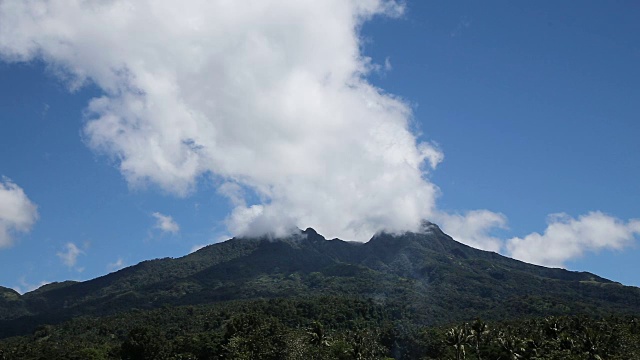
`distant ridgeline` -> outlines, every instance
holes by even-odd
[[[640,313],[640,289],[622,285],[594,275],[532,265],[458,243],[429,222],[422,233],[378,234],[366,243],[327,240],[310,228],[285,238],[238,238],[208,246],[182,258],[147,261],[89,281],[53,283],[23,295],[0,286],[0,338],[18,335],[28,336],[0,341],[0,358],[30,358],[26,349],[51,351],[55,339],[67,339],[69,351],[93,349],[91,354],[54,353],[50,356],[88,358],[162,358],[179,352],[180,341],[186,346],[209,346],[210,353],[226,354],[227,358],[243,358],[236,351],[245,351],[251,359],[258,355],[245,341],[251,331],[278,334],[276,343],[263,344],[261,358],[283,358],[280,350],[297,346],[304,352],[310,344],[326,350],[314,350],[317,358],[340,358],[342,352],[354,355],[359,346],[369,352],[366,358],[384,357],[411,358],[408,354],[429,354],[425,347],[443,346],[441,356],[455,358],[464,345],[467,352],[499,355],[510,346],[522,353],[525,345],[489,339],[490,329],[483,340],[471,327],[477,318],[493,322],[518,321],[514,329],[525,323],[518,319],[587,314],[588,318],[549,318],[567,322],[562,329],[570,329],[575,319],[598,327],[595,318],[615,315],[617,319],[605,324],[629,336],[608,342],[633,341],[634,319],[624,317]],[[162,339],[152,357],[136,357],[135,351],[149,351],[153,339]],[[189,348],[190,359],[225,357],[205,357],[202,348]],[[433,330],[432,337],[424,339],[426,326]],[[459,334],[448,333],[454,323]],[[477,337],[475,347],[470,343],[473,333]],[[146,350],[135,348],[142,343],[148,344]],[[625,354],[635,351],[627,345]],[[463,342],[455,346],[446,343]]]

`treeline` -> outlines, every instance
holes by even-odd
[[[82,317],[57,325],[41,325],[30,335],[0,340],[0,359],[194,359],[479,359],[640,359],[640,321],[634,317],[613,316],[604,319],[581,316],[551,317],[485,323],[479,320],[442,327],[427,327],[414,324],[407,309],[384,306],[369,299],[327,297],[241,301],[210,305],[175,307],[168,306],[150,311],[135,311],[102,318]]]

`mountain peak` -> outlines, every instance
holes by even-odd
[[[421,220],[420,232],[431,232],[433,231],[442,232],[442,231],[438,225],[428,220]]]
[[[449,236],[443,232],[438,225],[430,221],[426,220],[422,220],[419,229],[416,231],[392,232],[393,231],[382,230],[373,235],[370,241],[376,238],[387,237],[405,237],[408,235],[412,237],[422,237],[425,235],[430,235],[434,234],[438,236]]]
[[[313,241],[326,240],[325,237],[320,234],[314,229],[310,227],[309,227],[302,231],[302,234],[306,235],[307,239]]]
[[[301,232],[308,235],[319,235],[317,231],[314,229],[310,227],[307,227],[306,229]]]

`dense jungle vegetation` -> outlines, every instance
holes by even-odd
[[[32,334],[0,340],[0,359],[275,359],[550,359],[640,359],[640,319],[630,316],[612,316],[605,318],[582,316],[556,316],[495,322],[485,322],[479,319],[442,326],[417,326],[404,316],[402,309],[390,309],[376,304],[370,300],[342,297],[317,297],[319,298],[240,301],[219,305],[168,307],[144,311],[136,310],[102,318],[80,317],[55,326],[41,325]]]

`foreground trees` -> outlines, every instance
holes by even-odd
[[[538,318],[503,322],[485,322],[478,320],[445,327],[427,327],[415,325],[397,309],[388,309],[369,300],[337,297],[278,299],[231,303],[224,306],[214,305],[171,307],[149,311],[138,311],[102,318],[83,317],[55,326],[40,326],[32,335],[0,340],[0,359],[183,359],[199,360],[222,359],[312,359],[454,359],[458,360],[519,359],[625,359],[640,358],[640,326],[637,318],[624,316],[604,318],[579,316]]]
[[[447,352],[455,359],[569,359],[586,359],[591,360],[640,358],[640,334],[637,317],[611,317],[604,319],[595,319],[583,316],[573,316],[571,317],[549,317],[500,323],[490,326],[478,320],[471,325],[465,324],[447,330],[447,346],[451,349]],[[465,345],[468,350],[464,351]]]

